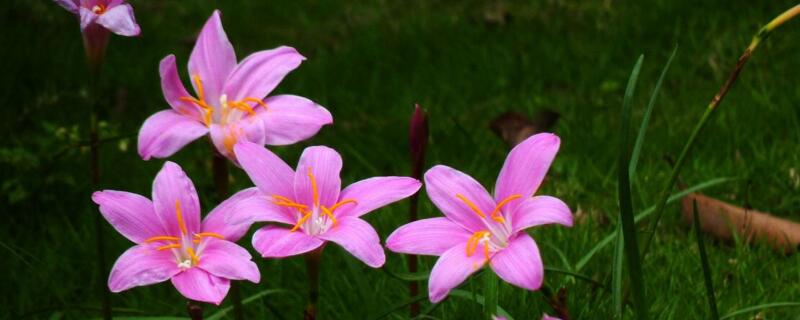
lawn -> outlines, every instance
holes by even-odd
[[[310,140],[290,146],[269,148],[293,165],[306,145],[327,145],[339,151],[344,159],[343,184],[378,175],[409,175],[408,122],[416,102],[429,113],[430,137],[426,167],[442,163],[468,173],[491,188],[510,148],[488,128],[492,119],[509,110],[532,114],[544,109],[561,114],[553,130],[561,139],[561,149],[540,192],[563,199],[576,215],[574,227],[548,226],[528,230],[538,243],[545,266],[585,275],[603,286],[564,273],[545,272],[545,287],[552,292],[564,287],[572,319],[611,319],[615,309],[611,287],[614,247],[605,247],[578,271],[577,264],[600,240],[615,232],[619,214],[617,187],[620,115],[627,79],[639,54],[645,57],[633,106],[633,123],[636,130],[661,69],[676,46],[677,54],[666,77],[648,129],[633,195],[635,213],[654,205],[671,169],[665,158],[675,158],[708,104],[760,26],[795,4],[791,1],[508,1],[271,1],[131,0],[143,32],[139,38],[111,37],[98,91],[101,137],[101,188],[150,194],[152,179],[165,161],[142,161],[136,151],[137,130],[148,116],[167,107],[159,85],[158,62],[173,52],[185,82],[185,66],[198,31],[214,9],[222,10],[225,29],[240,59],[252,52],[284,45],[296,47],[308,59],[282,82],[277,91],[305,96],[330,109],[335,121]],[[90,93],[80,33],[75,17],[50,1],[6,0],[0,7],[1,49],[0,124],[0,210],[5,218],[0,227],[0,319],[83,319],[101,316],[98,271],[93,222],[99,213],[90,198],[87,137]],[[702,134],[679,178],[688,186],[723,177],[736,178],[702,191],[710,196],[797,221],[800,208],[800,114],[800,22],[787,23],[761,45]],[[679,205],[669,205],[642,268],[652,319],[706,319],[709,311],[694,231],[681,220]],[[779,254],[762,244],[724,243],[705,237],[720,314],[724,315],[751,306],[774,302],[797,302],[800,295],[800,256]],[[407,282],[391,275],[406,272],[405,257],[388,251],[384,268],[371,269],[333,244],[322,255],[319,319],[370,319],[408,299]],[[247,318],[297,319],[301,316],[307,294],[304,258],[264,259],[257,256],[247,235],[239,243],[253,253],[263,276],[260,284],[240,283],[243,298],[279,288],[280,292],[261,296],[245,306]],[[165,283],[111,295],[116,316],[185,316],[186,300]],[[168,159],[181,165],[197,186],[204,214],[218,204],[211,172],[210,145],[198,140]],[[501,282],[498,305],[517,319],[538,319],[542,313],[555,314],[542,291],[530,292]],[[482,307],[468,298],[452,296],[429,312],[434,319],[479,319]],[[407,219],[408,201],[403,201],[365,216],[384,239]],[[132,244],[103,222],[106,273],[116,258]],[[800,306],[747,312],[733,319],[799,319]],[[242,170],[231,168],[231,189],[235,191],[253,186]],[[420,217],[441,215],[421,191]],[[460,288],[482,294],[483,281],[477,275]],[[407,308],[388,314],[388,319],[408,319]],[[207,316],[230,305],[230,297],[219,307],[205,305]],[[430,270],[436,259],[422,257],[419,270]],[[508,13],[503,23],[485,17],[497,11]],[[647,236],[648,219],[639,229],[640,238]],[[634,318],[633,309],[627,304],[623,318]]]

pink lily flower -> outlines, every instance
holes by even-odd
[[[473,178],[450,167],[438,165],[428,170],[424,176],[428,197],[444,213],[444,217],[424,219],[409,223],[395,230],[387,239],[387,247],[394,252],[411,254],[441,256],[433,267],[429,280],[429,298],[434,304],[446,297],[450,291],[487,263],[500,278],[516,286],[530,290],[538,290],[543,280],[543,266],[537,245],[531,236],[524,232],[526,228],[553,223],[572,226],[572,214],[567,205],[559,199],[548,196],[533,196],[543,180],[559,148],[560,140],[555,134],[544,133],[532,136],[515,147],[509,154],[497,180],[493,197]]]
[[[375,177],[363,180],[341,189],[340,171],[342,167],[342,157],[333,149],[322,146],[306,147],[300,158],[296,172],[277,156],[262,146],[244,141],[235,145],[234,150],[243,168],[260,191],[250,203],[258,203],[260,207],[243,207],[230,213],[226,220],[231,224],[248,226],[255,221],[266,221],[287,224],[290,228],[269,225],[261,228],[253,236],[253,246],[263,257],[280,258],[301,254],[317,249],[329,240],[336,243],[369,266],[377,269],[385,263],[385,255],[377,233],[370,224],[360,218],[367,213],[414,194],[422,186],[418,180],[406,177]]]
[[[70,12],[79,17],[81,30],[83,35],[85,49],[89,60],[93,65],[97,65],[103,57],[108,40],[109,31],[122,36],[138,36],[141,31],[139,26],[136,22],[132,6],[123,0],[53,0],[58,4]]]
[[[309,138],[318,132],[323,125],[332,123],[332,117],[328,110],[305,98],[292,95],[279,95],[262,99],[275,88],[288,73],[298,67],[305,58],[293,48],[283,47],[253,53],[237,64],[235,52],[223,29],[219,11],[215,11],[202,29],[189,60],[188,67],[196,97],[191,96],[184,87],[178,74],[174,55],[167,56],[160,63],[161,86],[166,100],[172,108],[155,113],[145,121],[139,133],[138,152],[143,159],[168,157],[193,140],[208,134],[219,152],[236,163],[233,147],[238,140],[246,140],[262,145],[287,145]]]
[[[134,287],[148,285],[170,280],[177,290],[186,298],[219,305],[228,292],[231,280],[248,280],[255,283],[260,282],[260,274],[248,251],[234,243],[246,233],[246,227],[228,225],[223,221],[233,207],[246,206],[241,195],[235,196],[225,201],[216,208],[201,222],[199,200],[192,182],[177,164],[167,161],[153,182],[152,201],[140,195],[128,192],[108,190],[95,192],[92,197],[104,217],[117,231],[136,244],[121,255],[112,268],[108,282],[109,289],[113,292],[120,292]]]

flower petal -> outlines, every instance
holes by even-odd
[[[79,8],[79,0],[54,0],[54,1],[65,9],[74,14],[79,14],[78,10]]]
[[[523,232],[509,242],[508,247],[495,253],[491,259],[490,265],[496,274],[505,281],[513,285],[530,290],[536,290],[542,285],[544,269],[537,245],[533,239],[528,234]]]
[[[110,190],[105,190],[92,193],[92,200],[99,205],[99,210],[107,221],[121,234],[130,240],[136,243],[140,243],[149,238],[155,236],[161,236],[166,234],[166,230],[162,228],[161,222],[154,212],[153,205],[149,199],[137,194],[126,192]]]
[[[325,241],[311,236],[299,230],[292,233],[289,229],[273,226],[266,226],[256,231],[253,237],[252,242],[253,247],[265,258],[282,258],[302,254],[313,250],[322,245]]]
[[[486,229],[481,217],[470,208],[464,201],[456,196],[461,195],[470,201],[486,215],[490,214],[494,208],[494,201],[484,187],[470,176],[452,168],[442,165],[437,165],[426,172],[424,177],[427,193],[430,199],[449,219],[470,231],[474,232]]]
[[[168,250],[160,251],[149,245],[144,244],[132,247],[123,253],[114,264],[110,273],[108,281],[109,290],[113,292],[120,292],[135,287],[153,284],[165,281],[169,279],[180,272],[177,262],[171,251]]]
[[[203,222],[203,232],[214,232],[224,236],[229,241],[238,241],[248,230],[252,223],[260,221],[279,222],[289,224],[294,224],[297,219],[291,212],[287,212],[285,208],[275,205],[271,202],[269,197],[265,196],[258,188],[252,187],[238,192],[230,198],[221,203],[206,216]]]
[[[472,233],[444,217],[436,217],[414,221],[398,228],[387,238],[386,243],[387,248],[393,252],[411,254],[439,256],[451,248],[459,244],[464,243],[471,237]]]
[[[471,256],[467,256],[466,251],[466,241],[453,247],[446,251],[437,261],[431,271],[428,288],[429,298],[432,303],[437,303],[444,299],[452,289],[456,287],[469,277],[473,273],[477,271],[484,265],[485,261],[484,255],[477,252]]]
[[[157,175],[153,183],[152,197],[156,214],[160,217],[164,227],[170,235],[177,235],[181,234],[183,230],[179,223],[179,215],[189,235],[200,231],[200,205],[196,190],[192,182],[187,176],[180,166],[172,162],[167,161]],[[180,216],[176,207],[178,202],[180,206]]]
[[[336,225],[327,231],[319,235],[320,238],[337,243],[354,256],[369,266],[375,268],[381,267],[385,262],[385,255],[382,247],[380,243],[380,239],[376,231],[370,224],[363,220],[355,217],[347,217],[338,220]]]
[[[206,134],[208,130],[203,124],[187,116],[179,114],[173,110],[163,110],[152,115],[145,121],[140,130],[138,138],[138,150],[139,154],[144,160],[148,160],[152,157],[161,158],[169,157],[192,141]]]
[[[219,10],[215,10],[204,26],[198,37],[197,41],[189,59],[188,67],[190,77],[198,76],[201,80],[206,102],[213,106],[217,105],[227,78],[234,69],[237,63],[235,53],[232,45],[229,41],[222,25]],[[195,92],[199,93],[196,81],[192,80],[192,85],[194,86]]]
[[[185,297],[192,300],[210,303],[219,305],[226,295],[230,287],[230,280],[215,276],[206,271],[199,268],[190,268],[173,277],[172,282],[176,289]]]
[[[262,119],[264,126],[265,143],[271,145],[289,145],[309,138],[313,136],[325,125],[331,124],[333,120],[329,111],[323,107],[308,99],[299,96],[289,95],[276,95],[263,100],[267,106],[266,111],[262,108],[257,108],[257,116]]]
[[[368,179],[362,180],[350,185],[343,190],[339,196],[340,200],[351,199],[357,202],[354,204],[348,204],[344,205],[335,211],[336,217],[347,217],[345,216],[359,217],[376,209],[382,207],[410,196],[417,192],[422,185],[418,180],[407,177],[374,177]]]
[[[159,67],[162,91],[165,99],[174,111],[187,116],[197,121],[204,121],[198,107],[191,103],[181,100],[182,97],[192,97],[186,90],[181,80],[177,70],[175,55],[170,54],[161,60]]]
[[[112,8],[100,15],[97,19],[97,23],[116,34],[123,36],[135,36],[139,35],[141,31],[139,26],[136,22],[133,9],[130,4],[122,4]]]
[[[531,227],[548,224],[555,223],[570,227],[573,225],[573,216],[568,206],[561,200],[557,198],[549,196],[535,196],[524,201],[515,209],[511,223],[513,227],[513,233]]]
[[[235,154],[241,165],[244,170],[256,186],[267,196],[278,195],[286,197],[294,197],[294,192],[293,186],[294,180],[294,172],[291,167],[287,164],[279,157],[267,149],[259,145],[246,141],[241,141],[234,146]]]
[[[252,256],[243,248],[234,243],[229,241],[210,238],[203,249],[198,267],[216,276],[232,280],[248,280],[255,283],[260,282],[260,273],[256,264],[251,261]]]
[[[274,49],[256,52],[250,55],[240,62],[238,66],[231,72],[225,84],[223,92],[227,94],[230,99],[235,100],[239,100],[250,97],[260,99],[264,97],[276,87],[288,73],[298,67],[305,58],[297,52],[294,48],[282,46]]]
[[[340,155],[333,149],[323,146],[313,146],[305,149],[300,158],[295,175],[294,184],[295,200],[299,203],[311,206],[313,203],[313,189],[309,172],[314,178],[319,200],[319,204],[329,207],[337,202],[341,188],[340,172],[342,167],[342,160]]]
[[[510,196],[517,194],[525,198],[531,197],[538,189],[559,149],[560,141],[559,137],[550,133],[540,133],[528,138],[513,148],[507,157],[496,182],[495,191],[495,198],[498,202]],[[503,212],[512,212],[521,201],[513,201],[504,207]]]
[[[93,12],[89,9],[80,6],[79,11],[81,31],[84,32],[97,20],[98,16],[98,15]]]

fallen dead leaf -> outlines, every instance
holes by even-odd
[[[511,147],[515,146],[522,141],[536,133],[548,131],[554,126],[560,115],[556,112],[548,110],[544,110],[537,113],[531,118],[519,112],[507,112],[495,118],[490,125],[491,129],[507,143]]]

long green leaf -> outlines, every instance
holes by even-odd
[[[694,229],[695,229],[698,247],[702,268],[706,290],[707,299],[709,306],[711,318],[718,320],[719,316],[716,303],[716,299],[712,280],[711,271],[708,260],[707,255],[703,241],[703,233],[702,235],[700,220],[698,214],[697,201],[693,199],[693,209]]]
[[[397,311],[404,310],[411,304],[425,300],[427,298],[427,294],[421,294],[414,297],[412,297],[406,300],[396,304],[392,306],[373,317],[370,319],[377,320],[382,319]]]
[[[266,289],[248,297],[242,300],[242,305],[246,305],[262,298],[263,297],[268,295],[288,292],[284,289]],[[223,308],[218,311],[210,316],[206,317],[206,320],[216,320],[221,319],[227,315],[227,314],[233,310],[233,306],[230,306]]]
[[[496,313],[498,301],[498,280],[496,276],[492,271],[488,270],[487,272],[484,272],[484,291],[485,295],[484,314],[485,319],[491,320]]]
[[[544,269],[547,273],[548,272],[558,273],[571,276],[591,283],[599,287],[605,288],[604,284],[599,282],[584,274],[579,273],[569,270],[552,267],[545,266]],[[428,279],[430,275],[430,271],[423,271],[412,273],[401,273],[391,272],[385,268],[381,269],[385,271],[390,275],[400,280],[407,281],[423,281]],[[478,276],[482,270],[472,276]]]
[[[722,178],[715,178],[693,186],[672,195],[667,199],[667,204],[673,203],[681,199],[691,193],[696,192],[727,182],[740,179],[736,177],[724,177]],[[578,272],[589,263],[596,253],[610,244],[616,238],[617,234],[615,231],[604,238],[581,258],[576,265],[574,270]],[[657,205],[653,205],[640,213],[636,216],[635,220],[637,223],[654,213]]]
[[[473,293],[467,291],[461,290],[456,289],[451,291],[448,295],[467,299],[471,300],[481,305],[484,305],[485,301],[484,297],[480,295],[475,295],[475,298],[473,298]],[[513,317],[499,305],[497,305],[496,310],[498,315],[504,317],[508,320],[513,320]]]
[[[614,253],[612,280],[612,293],[614,305],[615,318],[619,319],[622,317],[623,307],[623,281],[622,281],[624,257],[624,237],[621,236],[622,233],[621,224],[618,224],[617,229],[617,240]]]
[[[800,307],[800,302],[775,302],[773,303],[768,303],[749,307],[738,310],[721,317],[720,320],[728,319],[736,316],[746,314],[755,311],[766,309],[776,308],[791,307]]]
[[[631,158],[629,138],[630,132],[631,102],[644,58],[641,54],[631,73],[625,93],[621,117],[620,146],[618,173],[618,192],[620,212],[620,219],[624,241],[624,248],[633,298],[633,303],[637,319],[648,319],[648,308],[645,294],[637,239],[635,219],[632,206],[629,167]]]

